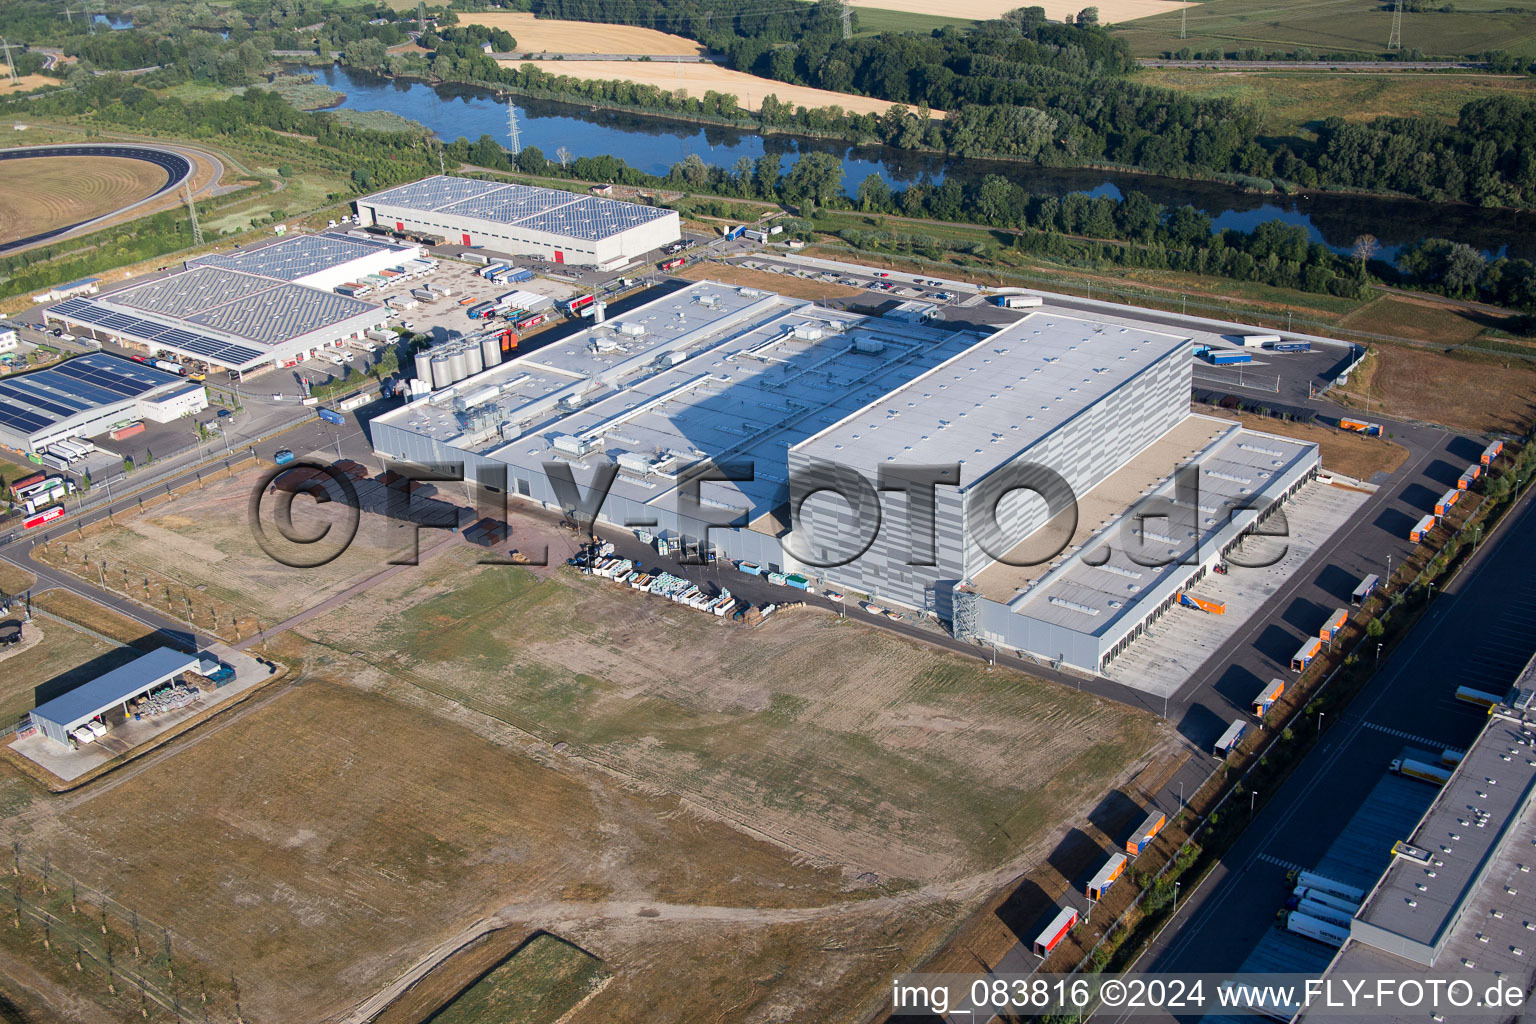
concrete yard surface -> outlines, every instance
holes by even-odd
[[[1147,629],[1142,637],[1107,668],[1105,676],[1157,696],[1174,696],[1209,658],[1230,648],[1251,626],[1253,617],[1341,527],[1345,526],[1371,496],[1365,491],[1315,481],[1306,485],[1283,510],[1287,537],[1250,537],[1234,556],[1228,575],[1210,574],[1190,591],[1193,596],[1226,604],[1225,614],[1213,614],[1194,608],[1175,606]],[[1295,678],[1286,660],[1305,637],[1296,634],[1295,643],[1275,648],[1285,652],[1275,661],[1274,674],[1288,680]],[[1234,563],[1239,558],[1259,568],[1244,568]],[[1275,530],[1280,527],[1266,523],[1266,529]],[[1267,679],[1254,682],[1255,689]]]

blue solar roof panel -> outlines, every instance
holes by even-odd
[[[670,210],[539,187],[437,176],[382,192],[359,201],[385,209],[394,208],[474,218],[593,242],[670,215]]]
[[[92,409],[125,402],[163,386],[182,382],[178,376],[105,353],[90,353],[49,368],[0,379],[0,422],[23,433],[30,434]]]
[[[215,267],[198,267],[191,270],[102,296],[100,300],[116,305],[179,318],[184,318],[205,310],[244,298],[250,298],[278,286],[279,282],[270,278],[225,271]]]

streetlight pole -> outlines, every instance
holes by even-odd
[[[1176,917],[1177,911],[1177,905],[1180,883],[1175,880],[1174,887],[1174,895],[1172,911],[1172,915]]]
[[[1379,665],[1380,656],[1382,651],[1383,644],[1379,642],[1377,646],[1376,660],[1376,664]]]
[[[1255,808],[1257,791],[1250,790],[1250,820],[1252,819]]]
[[[1318,733],[1319,737],[1323,724],[1323,719],[1326,713],[1320,711],[1318,717]]]

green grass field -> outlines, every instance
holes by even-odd
[[[430,1018],[428,1024],[552,1024],[566,1014],[609,976],[601,961],[575,946],[547,933],[536,935]]]
[[[885,9],[860,7],[855,10],[858,23],[857,35],[869,35],[881,33],[917,32],[924,34],[952,25],[967,27],[975,24],[975,20],[963,17],[943,17]]]
[[[1332,115],[1363,122],[1382,116],[1421,116],[1454,124],[1463,105],[1476,99],[1497,95],[1536,97],[1536,78],[1465,73],[1361,73],[1243,72],[1188,69],[1148,69],[1138,74],[1138,81],[1187,93],[1203,98],[1229,98],[1251,104],[1261,110],[1265,134],[1310,136],[1318,123]]]
[[[1252,47],[1285,51],[1305,46],[1318,54],[1344,52],[1375,54],[1386,51],[1393,16],[1380,0],[1298,0],[1289,4],[1273,0],[1211,0],[1191,5],[1187,11],[1187,38],[1180,39],[1181,12],[1175,11],[1117,25],[1113,30],[1126,38],[1137,56],[1158,56],[1187,47],[1197,51],[1218,47],[1228,51]],[[1507,0],[1461,0],[1453,13],[1404,13],[1401,43],[1405,49],[1418,49],[1431,56],[1458,57],[1494,49],[1536,57],[1536,7],[1512,7]]]

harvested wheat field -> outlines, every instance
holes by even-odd
[[[0,191],[0,242],[12,241],[44,231],[92,219],[149,196],[166,183],[166,171],[144,161],[122,158],[80,157],[7,160],[3,166],[6,188]]]
[[[603,81],[626,81],[654,87],[669,92],[681,89],[693,98],[700,98],[708,91],[734,95],[742,109],[757,110],[766,95],[773,94],[784,103],[811,108],[837,106],[848,112],[881,114],[894,104],[887,101],[773,81],[708,63],[675,63],[630,61],[572,60],[556,61],[501,61],[504,66],[520,67],[530,65],[551,75]],[[932,111],[934,117],[943,117],[943,111]]]
[[[39,74],[20,75],[14,82],[8,76],[0,75],[0,96],[23,93],[49,86],[60,87],[65,84],[59,79]]]
[[[505,30],[515,38],[519,52],[541,52],[571,54],[678,55],[697,55],[706,52],[701,44],[691,39],[637,26],[537,18],[531,13],[477,13],[459,15],[461,24],[485,26]]]
[[[873,8],[942,17],[982,20],[996,19],[1022,5],[1012,0],[967,0],[957,3],[946,0],[850,0],[851,6],[858,8]],[[1091,5],[1081,0],[1042,0],[1026,6],[1042,6],[1048,18],[1059,21],[1069,15],[1074,16],[1088,5],[1097,7],[1101,24],[1114,24],[1175,10],[1185,5],[1175,0],[1105,0]]]

